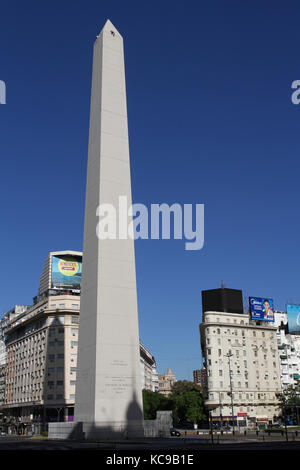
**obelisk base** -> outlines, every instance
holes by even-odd
[[[90,441],[106,441],[123,440],[139,438],[144,438],[144,429],[143,422],[139,421],[135,422],[130,420],[130,423],[122,422],[91,423],[83,422],[65,422],[49,423],[48,432],[48,438],[52,439],[75,440],[79,441],[83,440]]]

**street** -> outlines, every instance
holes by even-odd
[[[183,451],[251,451],[255,450],[276,451],[291,450],[296,451],[300,451],[300,436],[297,440],[287,441],[280,436],[230,436],[226,436],[215,436],[212,443],[211,436],[188,438],[169,438],[147,439],[131,441],[99,442],[81,442],[57,440],[52,440],[45,438],[17,436],[4,436],[0,437],[0,451],[30,451],[34,450],[43,451],[50,451],[54,450],[59,451],[65,450],[84,451],[92,450],[96,451],[131,451],[135,452],[144,451],[166,451],[170,452]]]

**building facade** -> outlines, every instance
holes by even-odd
[[[26,425],[32,422],[42,422],[62,420],[72,420],[74,409],[76,374],[80,297],[67,296],[54,296],[44,299],[8,324],[5,332],[6,336],[6,351],[7,357],[5,398],[3,407],[9,421]]]
[[[234,420],[235,425],[253,427],[261,423],[275,422],[280,413],[278,395],[281,391],[280,368],[277,343],[276,327],[263,324],[258,325],[250,319],[248,314],[240,314],[208,311],[203,313],[203,321],[200,325],[201,346],[207,375],[208,397],[206,404],[211,413],[212,420],[232,423]]]
[[[201,369],[193,370],[193,379],[194,383],[198,384],[205,392],[207,389],[207,372],[205,368],[203,368]]]
[[[6,345],[6,338],[5,331],[9,322],[17,317],[23,313],[30,308],[29,306],[17,305],[8,312],[4,313],[0,319],[0,407],[4,404],[5,397],[6,375],[6,364],[7,360]]]
[[[158,376],[159,388],[159,393],[160,393],[166,396],[170,395],[172,390],[172,385],[177,381],[176,379],[176,375],[173,373],[172,369],[169,368],[166,372],[165,374],[161,375]]]
[[[281,380],[283,388],[287,388],[289,386],[295,386],[300,378],[300,336],[295,334],[288,334],[288,316],[286,312],[280,312],[278,311],[274,313],[275,326],[277,327],[277,340],[280,364]]]
[[[142,389],[149,390],[155,392],[159,391],[158,379],[158,375],[156,367],[156,362],[154,357],[148,349],[140,342],[140,355],[141,375],[141,379]]]

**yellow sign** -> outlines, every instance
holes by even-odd
[[[73,276],[77,274],[79,270],[79,263],[75,261],[68,261],[61,259],[60,260],[58,263],[58,268],[61,274],[62,274],[65,276]]]

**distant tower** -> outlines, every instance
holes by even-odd
[[[83,429],[87,438],[105,438],[143,435],[142,395],[141,386],[135,261],[134,244],[133,239],[99,240],[96,234],[96,230],[99,219],[96,214],[98,206],[104,203],[112,204],[118,209],[119,196],[127,196],[128,206],[131,206],[131,185],[124,63],[123,38],[108,19],[95,43],[94,49],[87,178],[85,212],[84,237],[78,359],[75,408],[75,422],[83,422]]]

